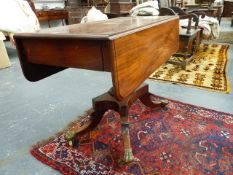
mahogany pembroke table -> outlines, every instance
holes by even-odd
[[[179,22],[177,16],[160,16],[158,17],[128,17],[116,18],[103,21],[93,22],[82,24],[77,24],[48,29],[44,29],[34,33],[19,33],[14,36],[21,65],[24,75],[29,81],[37,81],[70,67],[101,71],[111,72],[113,86],[108,92],[93,99],[93,112],[90,116],[90,120],[78,128],[72,129],[66,133],[66,138],[71,145],[77,144],[75,140],[79,135],[83,134],[97,126],[105,112],[110,109],[117,111],[121,117],[122,127],[121,129],[123,137],[125,152],[121,162],[126,163],[137,160],[133,155],[129,135],[128,110],[135,100],[140,99],[142,103],[149,107],[162,107],[166,105],[168,101],[154,101],[150,99],[150,94],[148,90],[148,85],[143,83],[160,65],[167,61],[169,57],[177,51],[179,39]]]

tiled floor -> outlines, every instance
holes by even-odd
[[[97,72],[84,70],[73,69],[69,69],[41,81],[33,83],[29,82],[23,77],[18,60],[16,51],[9,46],[7,48],[12,64],[10,68],[0,70],[0,175],[54,175],[60,173],[34,159],[29,153],[30,146],[40,140],[45,139],[61,130],[71,121],[75,119],[91,107],[91,99],[108,90],[111,86],[111,78],[110,73]],[[226,112],[233,113],[233,100],[232,87],[230,94],[223,94],[167,83],[153,82],[148,80],[151,92],[158,95],[188,103],[210,108]],[[232,44],[229,53],[229,58],[228,73],[230,77],[231,87],[233,84],[233,49]],[[230,20],[224,19],[221,24],[222,30],[233,31],[233,28],[230,27]]]

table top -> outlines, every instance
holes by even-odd
[[[14,35],[22,68],[26,78],[31,81],[37,81],[53,74],[66,68],[77,68],[100,71],[109,71],[112,75],[113,90],[115,98],[119,100],[125,100],[133,92],[162,64],[167,61],[169,57],[177,51],[179,38],[179,21],[178,16],[163,16],[159,17],[132,17],[116,18],[108,20],[67,26],[55,28],[45,29],[32,33],[22,33]]]
[[[22,36],[25,37],[30,36],[41,37],[46,37],[50,38],[57,37],[64,38],[62,37],[69,38],[73,38],[98,39],[113,40],[120,37],[125,36],[129,34],[144,30],[146,29],[178,18],[179,17],[173,16],[153,16],[151,17],[127,17],[108,19],[110,20],[99,21],[81,24],[77,24],[65,26],[46,29],[43,29],[34,33],[19,33],[15,35],[18,37]]]

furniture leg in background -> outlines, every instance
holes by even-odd
[[[180,43],[179,41],[180,46],[179,51],[172,56],[176,57],[167,61],[169,63],[181,66],[182,69],[186,71],[186,67],[193,58],[193,56],[196,52],[198,47],[199,47],[201,41],[200,40],[200,34],[201,30],[199,29],[193,30],[193,29],[189,32],[191,33],[185,33],[187,32],[183,31],[187,29],[184,29],[180,30]],[[181,59],[178,58],[182,57],[181,58]]]
[[[10,66],[11,65],[6,49],[3,41],[5,38],[5,37],[0,31],[0,68],[5,68]]]
[[[231,25],[233,28],[233,11],[232,14]]]
[[[38,19],[40,22],[43,21],[47,21],[49,28],[52,26],[51,23],[51,21],[56,20],[61,20],[62,25],[68,24],[68,20],[69,16],[68,11],[64,9],[52,9],[48,10],[38,10],[36,11],[36,15]]]

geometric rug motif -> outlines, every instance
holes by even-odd
[[[118,162],[123,154],[123,142],[121,134],[121,127],[119,114],[110,110],[106,112],[97,128],[80,138],[81,143],[78,148],[69,147],[64,138],[64,134],[37,145],[31,149],[31,153],[35,158],[66,175],[74,175],[78,174],[83,175],[122,175],[126,174],[135,175],[155,175],[159,174],[168,175],[204,175],[208,174],[213,175],[232,175],[233,169],[233,115],[179,102],[170,100],[168,105],[163,108],[152,109],[145,106],[138,100],[129,108],[130,124],[130,136],[132,145],[133,153],[141,161],[132,163],[128,165],[119,165]],[[73,123],[73,125],[80,125],[79,123],[85,121],[89,118],[87,116]],[[161,99],[161,97],[153,96],[154,99]]]
[[[228,51],[229,45],[211,44],[201,44],[197,52],[194,56],[193,60],[186,66],[186,70],[183,70],[180,66],[172,64],[166,63],[161,66],[148,78],[154,80],[160,80],[166,82],[171,82],[175,84],[182,84],[200,88],[225,93],[229,93],[230,89],[229,83],[227,79],[226,70],[228,59]],[[183,58],[173,57],[170,59],[181,59]]]

